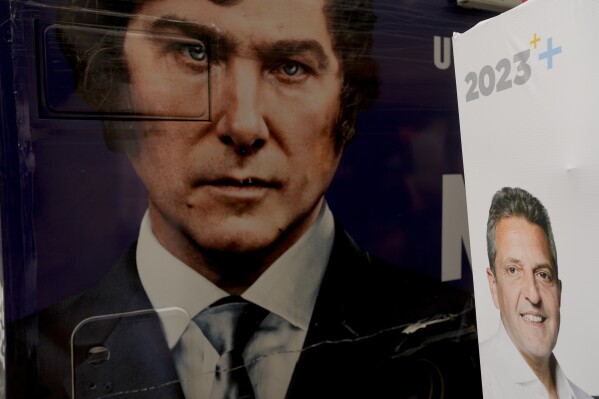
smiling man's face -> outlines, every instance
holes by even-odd
[[[500,220],[496,228],[496,246],[495,275],[487,268],[487,274],[495,306],[500,310],[502,322],[511,340],[528,363],[549,360],[556,343],[560,324],[561,281],[557,277],[546,236],[542,228],[520,217],[507,217]]]
[[[208,121],[147,121],[139,124],[139,151],[129,155],[133,165],[148,190],[152,228],[158,239],[167,249],[186,262],[192,252],[223,253],[282,252],[306,230],[316,217],[324,194],[332,179],[340,158],[340,152],[335,150],[335,128],[340,106],[341,67],[334,52],[323,9],[323,0],[241,0],[220,5],[208,0],[168,0],[147,2],[129,24],[124,46],[124,53],[129,71],[131,101],[136,112],[163,115],[171,110],[177,115],[189,116],[194,113]]]

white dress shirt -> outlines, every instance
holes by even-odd
[[[480,355],[483,395],[484,399],[533,399],[550,398],[547,390],[513,344],[506,332],[504,326],[500,323],[499,331],[494,336],[480,344]],[[556,387],[559,399],[591,399],[591,397],[570,381],[566,377],[558,363],[556,369]]]
[[[243,355],[254,390],[257,399],[283,399],[285,395],[304,342],[322,278],[330,256],[334,239],[334,219],[325,202],[315,222],[300,239],[266,270],[242,295],[244,299],[270,311],[246,346]],[[176,365],[186,399],[209,397],[214,379],[214,372],[219,356],[197,325],[191,319],[210,305],[228,294],[170,254],[157,240],[152,232],[149,214],[145,214],[141,225],[136,257],[140,279],[154,309],[158,311],[168,345],[172,350],[181,339],[184,350],[176,358]]]

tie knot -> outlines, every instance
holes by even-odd
[[[240,354],[247,343],[256,330],[258,326],[267,314],[266,310],[239,297],[235,297],[231,296],[220,300],[201,312],[193,319],[213,346],[221,356],[228,352],[236,351]]]

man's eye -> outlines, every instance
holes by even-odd
[[[285,75],[290,76],[295,76],[301,73],[302,68],[301,67],[301,66],[295,63],[288,63],[281,66],[281,70]]]
[[[168,74],[185,73],[193,73],[193,74],[207,72],[209,57],[208,48],[204,42],[197,40],[192,41],[188,41],[174,42],[168,42],[164,48],[165,53],[163,55],[172,62],[164,72]]]
[[[183,54],[195,61],[201,62],[206,60],[207,56],[206,47],[202,44],[195,44],[193,45],[186,45],[182,46],[182,50]]]
[[[507,268],[507,272],[512,275],[516,273],[517,271],[516,267],[512,266],[508,266]]]
[[[291,84],[294,83],[301,83],[310,76],[310,68],[298,62],[286,61],[274,66],[271,71],[280,81]]]
[[[539,272],[538,275],[540,278],[546,281],[552,281],[552,277],[549,273],[545,272]]]

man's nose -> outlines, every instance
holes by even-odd
[[[265,105],[261,96],[261,71],[249,60],[242,59],[231,63],[223,70],[215,84],[220,86],[213,89],[220,94],[215,99],[221,103],[216,105],[216,130],[221,142],[230,147],[238,154],[244,156],[254,153],[265,145],[269,135],[263,112]]]
[[[540,304],[541,298],[539,291],[538,285],[534,273],[527,275],[524,281],[524,294],[527,300],[534,305]]]

